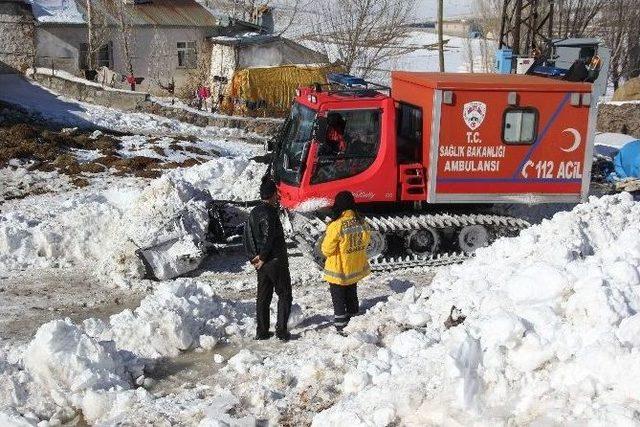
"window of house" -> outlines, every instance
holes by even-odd
[[[515,108],[506,110],[504,115],[503,136],[503,141],[505,144],[522,145],[529,145],[533,144],[537,136],[538,116],[538,110],[531,108]]]
[[[110,42],[104,45],[100,48],[96,54],[96,66],[99,67],[105,66],[106,67],[111,68],[112,60],[112,43]]]
[[[398,160],[402,163],[408,163],[421,162],[422,158],[422,128],[423,124],[422,115],[422,109],[412,105],[401,103],[397,109],[398,133],[397,145],[398,151]]]
[[[179,67],[188,68],[197,68],[197,62],[196,41],[190,41],[188,42],[177,42],[178,64]]]
[[[371,166],[376,159],[380,143],[380,110],[362,110],[342,111],[330,111],[327,115],[327,129],[324,143],[319,147],[317,160],[313,173],[311,181],[314,184],[347,178],[363,172]]]
[[[96,52],[94,52],[94,66],[96,69],[103,66],[110,68],[112,68],[112,54],[113,48],[112,42],[108,42],[110,43],[105,44]],[[79,69],[83,70],[87,70],[90,66],[89,59],[89,47],[88,43],[81,43],[79,50]]]

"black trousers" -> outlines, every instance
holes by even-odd
[[[257,325],[256,332],[257,336],[264,336],[269,332],[270,324],[270,305],[272,301],[274,289],[278,299],[276,330],[276,335],[283,335],[287,333],[287,326],[292,304],[292,288],[288,262],[284,262],[278,259],[273,259],[263,265],[257,272],[258,281],[256,309],[256,319]]]
[[[357,293],[357,284],[347,285],[338,285],[330,283],[330,292],[332,299],[334,310],[334,324],[337,330],[341,330],[346,327],[351,317],[359,313],[359,303]]]

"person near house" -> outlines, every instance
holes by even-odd
[[[283,228],[278,211],[278,194],[276,184],[270,177],[266,176],[260,186],[260,204],[253,208],[245,225],[244,236],[244,244],[246,253],[257,274],[256,327],[256,340],[262,340],[269,339],[273,334],[269,331],[270,325],[270,306],[274,291],[278,297],[277,318],[275,329],[277,338],[283,341],[289,340],[288,321],[292,304],[292,290],[287,251]]]
[[[130,74],[126,76],[126,80],[130,87],[131,92],[136,90],[136,79],[134,75],[132,74]]]
[[[196,92],[199,104],[199,109],[203,109],[206,111],[211,111],[211,91],[209,87],[200,85]]]
[[[364,219],[357,211],[353,194],[348,191],[342,191],[336,195],[333,207],[333,214],[334,220],[328,224],[325,236],[321,246],[321,251],[326,258],[323,279],[328,282],[334,310],[334,326],[340,332],[346,327],[351,317],[357,315],[359,311],[359,305],[357,293],[357,283],[371,273],[366,250],[370,241],[370,231]]]

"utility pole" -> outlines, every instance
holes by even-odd
[[[439,61],[439,68],[440,72],[445,72],[444,51],[443,24],[443,18],[444,14],[443,9],[443,0],[438,0],[438,15],[437,20],[438,30],[437,28],[438,34],[438,39]]]

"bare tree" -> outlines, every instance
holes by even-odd
[[[149,60],[147,73],[150,80],[155,85],[173,95],[175,87],[175,82],[173,76],[174,69],[173,65],[175,53],[170,47],[168,40],[164,32],[160,31],[159,28],[155,27],[153,37],[149,49]]]
[[[481,25],[483,35],[489,38],[497,39],[500,34],[502,5],[504,0],[475,0],[475,9],[477,22]]]
[[[87,11],[87,42],[86,63],[89,70],[96,69],[96,58],[101,49],[108,43],[111,33],[108,23],[108,17],[101,6],[102,4],[101,0],[86,0],[85,6]]]
[[[579,37],[593,32],[592,27],[595,22],[595,18],[598,17],[604,6],[611,2],[609,0],[556,0],[556,12],[554,20],[555,26],[554,35],[561,37]]]
[[[640,23],[640,14],[635,0],[610,0],[602,10],[595,35],[601,37],[609,48],[611,53],[609,73],[609,77],[616,90],[621,80],[636,77],[640,71],[640,34],[638,30]]]
[[[126,10],[128,5],[126,1],[122,0],[111,0],[104,3],[108,11],[115,21],[117,35],[125,64],[126,70],[126,74],[130,76],[134,76],[134,69],[133,64],[135,41],[135,35],[134,26]]]
[[[473,43],[473,39],[468,35],[463,39],[463,51],[464,59],[467,64],[467,71],[471,73],[475,73],[475,66],[474,68],[475,63]],[[442,70],[445,68],[443,66]]]
[[[487,36],[483,34],[480,39],[480,52],[482,64],[482,72],[486,73],[495,72],[494,59],[494,55],[497,48],[497,44],[487,38]]]
[[[337,60],[350,72],[358,71],[363,77],[367,77],[390,60],[413,51],[417,48],[405,44],[406,28],[413,18],[414,0],[331,0],[320,6],[321,18],[313,26],[313,32],[305,37],[316,43],[318,48]]]
[[[199,86],[210,84],[211,68],[211,49],[210,44],[202,42],[198,42],[197,46],[195,67],[189,70],[186,81],[181,86],[180,91],[177,95],[181,98],[193,98],[194,94]]]

